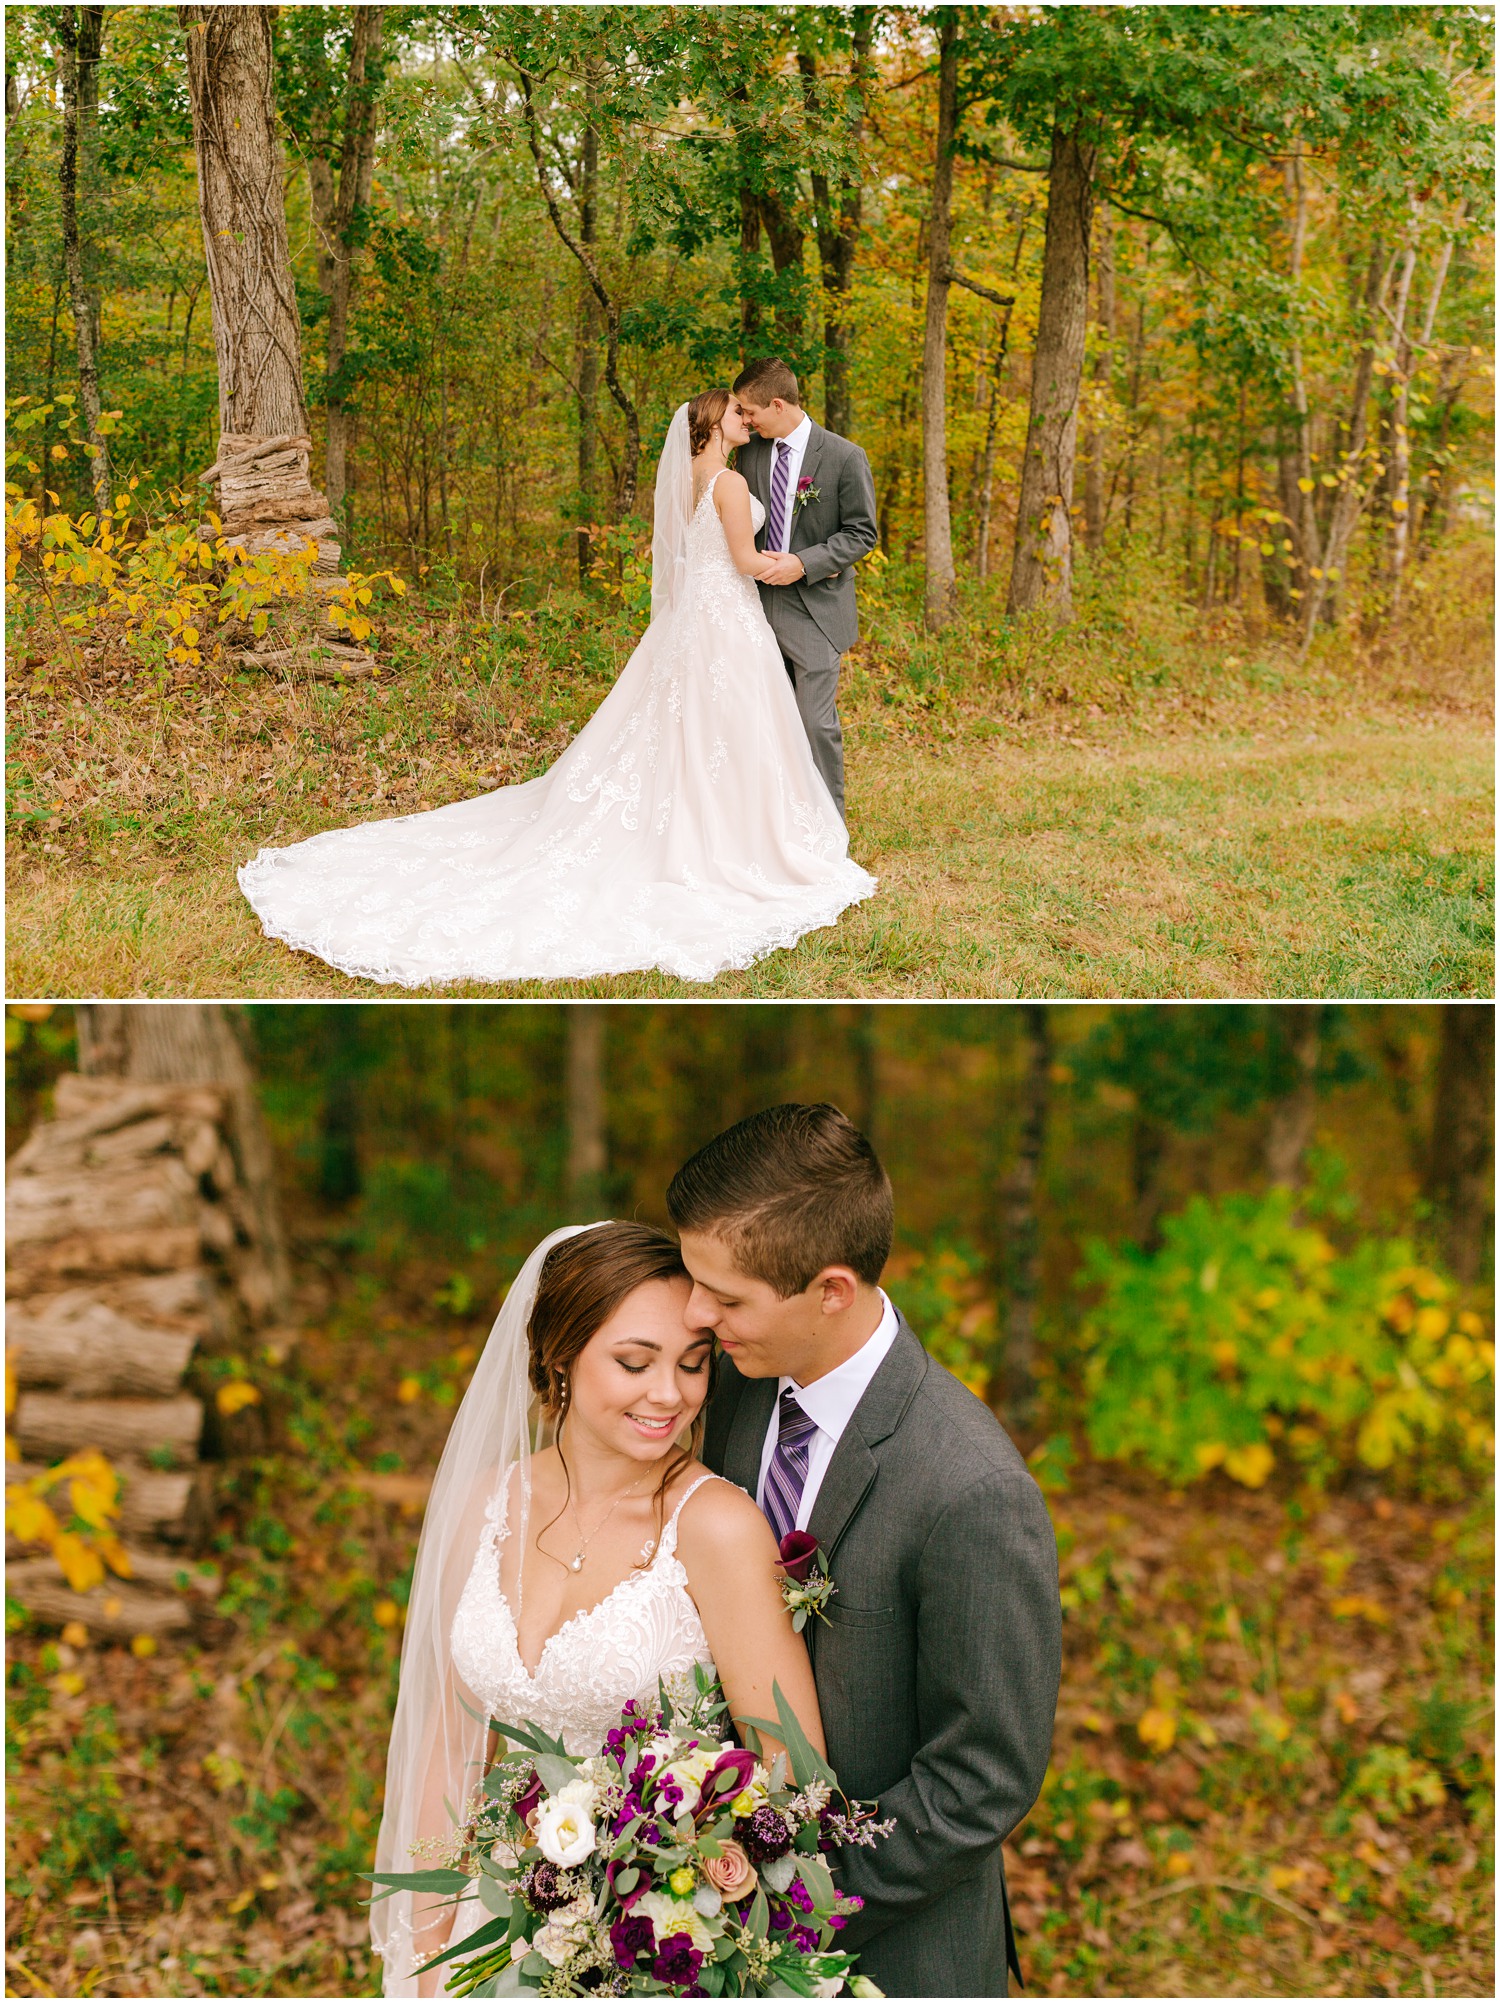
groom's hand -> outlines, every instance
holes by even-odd
[[[772,554],[768,567],[761,573],[760,582],[772,585],[786,585],[798,581],[806,574],[800,557],[790,552]]]

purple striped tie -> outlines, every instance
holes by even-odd
[[[817,1430],[816,1423],[800,1407],[792,1387],[781,1393],[777,1444],[766,1476],[762,1506],[779,1543],[794,1527],[807,1477],[811,1435]]]
[[[767,543],[770,551],[779,552],[782,546],[787,484],[787,474],[791,448],[786,439],[779,439],[777,443],[777,456],[772,480]]]

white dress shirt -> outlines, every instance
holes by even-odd
[[[883,1312],[876,1330],[851,1357],[804,1388],[789,1376],[778,1379],[777,1398],[763,1446],[756,1495],[763,1507],[765,1484],[779,1434],[781,1394],[790,1387],[805,1414],[814,1421],[815,1429],[810,1438],[807,1474],[794,1527],[805,1531],[820,1487],[844,1429],[897,1336],[899,1326],[896,1312],[888,1297],[880,1290]]]
[[[769,522],[771,511],[770,501],[776,465],[782,443],[790,448],[787,458],[787,484],[785,510],[781,539],[774,546],[767,535],[766,550],[788,551],[795,508],[796,487],[812,428],[811,420],[805,413],[800,423],[785,439],[770,441],[772,451],[771,468],[767,484],[767,517]]]

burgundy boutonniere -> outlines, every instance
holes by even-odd
[[[779,1548],[783,1601],[792,1614],[794,1631],[800,1633],[811,1615],[827,1620],[824,1608],[836,1589],[826,1570],[816,1538],[810,1532],[793,1530],[782,1539]]]
[[[820,498],[820,491],[813,483],[809,477],[799,477],[794,498],[794,512],[799,511],[809,502]]]

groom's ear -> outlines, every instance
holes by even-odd
[[[858,1297],[859,1279],[852,1269],[844,1266],[830,1266],[819,1272],[815,1284],[820,1290],[819,1311],[825,1315],[841,1313],[853,1306]]]

